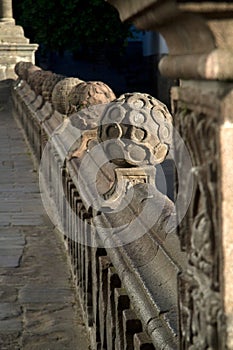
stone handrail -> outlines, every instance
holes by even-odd
[[[84,82],[76,78],[69,78],[46,71],[27,62],[20,62],[14,67],[19,79],[13,84],[12,95],[15,117],[21,122],[27,138],[36,156],[39,172],[42,199],[48,214],[58,230],[64,234],[76,277],[86,321],[89,328],[94,349],[140,349],[145,345],[149,349],[177,349],[179,343],[177,293],[177,276],[185,266],[186,260],[180,250],[179,240],[169,225],[174,214],[174,206],[167,196],[162,194],[156,187],[156,167],[166,159],[172,139],[172,118],[165,105],[148,94],[132,93],[123,95],[117,98],[112,90],[103,82]]]

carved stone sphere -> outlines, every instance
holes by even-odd
[[[72,89],[68,97],[70,106],[69,111],[69,115],[76,112],[91,105],[95,105],[108,103],[116,99],[115,95],[111,88],[103,82],[95,81],[88,82],[83,82]]]
[[[36,71],[41,71],[41,68],[37,66],[33,65],[29,67],[26,71],[25,75],[25,79],[29,85],[31,77]]]
[[[93,105],[83,109],[69,116],[69,119],[72,126],[81,130],[85,130],[89,131],[97,128],[98,127],[100,123],[101,117],[106,106],[105,104],[100,105],[100,104],[96,105]]]
[[[69,109],[69,105],[68,96],[71,91],[73,87],[83,82],[81,80],[77,78],[71,78],[73,77],[69,78],[66,78],[57,83],[54,88],[52,92],[52,102],[54,109],[55,109],[60,113],[64,115],[67,115]]]
[[[52,102],[52,93],[55,86],[58,82],[66,78],[65,77],[65,76],[54,73],[53,74],[48,76],[44,81],[42,87],[42,95],[45,101]]]
[[[16,64],[14,69],[16,74],[18,75],[20,79],[25,80],[27,79],[27,70],[32,67],[33,67],[33,64],[31,62],[27,62],[21,61]]]
[[[106,153],[113,163],[122,166],[141,166],[151,164],[155,165],[162,162],[165,158],[168,152],[172,139],[172,118],[166,106],[155,98],[147,94],[135,93],[129,93],[119,97],[119,98],[107,106],[102,116],[100,125],[98,129],[98,135],[99,141],[103,142],[103,146]]]
[[[30,74],[29,80],[28,82],[30,86],[35,92],[37,96],[40,95],[42,95],[42,86],[46,78],[47,78],[53,74],[52,72],[48,71],[41,70],[37,70],[32,74]]]

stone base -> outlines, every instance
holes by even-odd
[[[34,63],[35,63],[35,58],[34,54],[38,47],[38,45],[36,44],[20,44],[6,43],[2,43],[4,44],[0,44],[0,82],[1,80],[10,79],[16,79],[17,77],[14,71],[15,64],[20,61],[28,61]]]
[[[16,79],[17,77],[14,71],[15,64],[20,61],[28,61],[34,63],[35,60],[34,55],[38,47],[38,44],[29,44],[29,39],[25,38],[23,29],[21,26],[15,25],[13,19],[13,22],[0,23],[0,81],[8,79]]]
[[[14,22],[6,23],[3,22],[2,24],[0,21],[0,42],[5,43],[26,43],[28,44],[29,43],[29,39],[27,39],[24,35],[24,31],[22,27],[17,25],[14,25]]]

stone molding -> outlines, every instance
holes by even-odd
[[[232,48],[233,32],[233,4],[229,3],[201,2],[196,3],[190,2],[183,3],[173,0],[159,1],[155,0],[135,1],[133,6],[130,1],[110,0],[108,2],[117,8],[120,13],[121,19],[132,21],[139,29],[159,31],[164,37],[169,48],[169,55],[161,60],[160,65],[160,69],[163,75],[173,78],[223,80],[229,80],[233,79],[233,52]],[[222,63],[227,59],[227,64]]]
[[[2,24],[0,21],[0,39],[1,43],[8,44],[27,44],[29,43],[29,39],[25,38],[24,33],[24,31],[22,27],[18,25],[14,25],[14,23],[6,24]]]
[[[34,63],[35,59],[35,51],[37,50],[38,46],[37,44],[19,43],[0,43],[0,81],[8,79],[14,79],[18,78],[14,71],[15,64],[20,61],[27,61]]]

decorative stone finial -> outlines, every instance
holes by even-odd
[[[14,72],[15,70],[15,72],[21,80],[26,80],[27,78],[27,70],[30,68],[34,66],[32,62],[25,62],[21,61],[19,62],[15,65]]]
[[[172,140],[172,118],[166,106],[162,103],[148,94],[134,93],[128,93],[107,104],[92,105],[70,116],[69,121],[71,125],[79,130],[77,140],[73,145],[67,158],[67,161],[74,161],[74,158],[78,158],[77,165],[82,164],[80,172],[80,186],[79,190],[89,205],[93,205],[93,200],[97,206],[100,205],[96,196],[96,190],[100,198],[103,206],[111,209],[118,208],[123,202],[128,189],[138,184],[149,184],[155,187],[155,165],[163,162],[168,153]],[[82,162],[86,163],[84,168]],[[87,182],[88,186],[84,187]],[[85,179],[83,183],[81,179]]]
[[[25,71],[25,79],[29,85],[31,77],[36,71],[40,71],[42,69],[39,67],[34,65],[30,67]]]
[[[103,146],[106,153],[112,161],[114,163],[121,166],[138,166],[161,163],[166,157],[172,137],[172,118],[166,106],[162,103],[148,94],[134,93],[129,93],[121,96],[106,108],[103,114],[99,128],[98,133],[99,140],[103,142]]]
[[[50,71],[38,70],[31,74],[28,81],[28,82],[31,88],[35,91],[36,95],[42,95],[42,86],[44,82],[44,81],[47,77],[52,75],[53,73]]]
[[[68,96],[71,91],[73,87],[83,82],[83,81],[77,78],[70,77],[72,78],[66,78],[57,83],[54,88],[52,94],[52,103],[55,109],[60,113],[64,115],[68,114],[69,109],[69,105]]]
[[[53,74],[48,76],[44,81],[42,87],[42,95],[45,101],[52,102],[52,93],[55,86],[58,82],[66,78],[65,77],[65,76],[54,73]]]
[[[101,104],[108,103],[116,99],[116,97],[114,93],[110,87],[104,83],[99,81],[91,81],[89,82],[83,82],[72,89],[70,93],[68,98],[70,107],[69,114],[75,113],[76,112],[91,105],[96,105]]]

